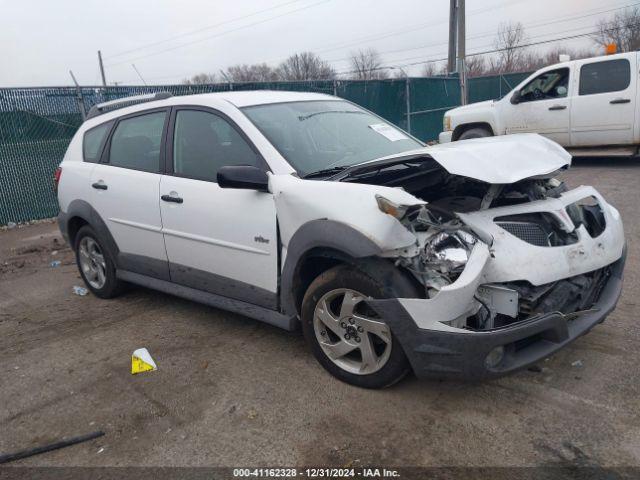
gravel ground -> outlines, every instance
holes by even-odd
[[[73,285],[82,285],[70,250],[64,246],[53,222],[0,231],[0,452],[8,452],[102,429],[107,433],[100,439],[17,462],[26,466],[262,466],[266,465],[527,466],[638,466],[640,462],[640,361],[638,317],[639,288],[640,168],[636,161],[595,160],[579,162],[565,177],[570,185],[593,184],[623,213],[629,248],[624,295],[606,322],[540,365],[542,371],[524,371],[499,380],[478,384],[407,379],[391,389],[376,391],[358,389],[333,380],[312,358],[299,334],[285,332],[250,319],[144,289],[134,289],[114,301],[72,294]],[[158,371],[133,376],[129,373],[131,351],[146,346],[158,364]]]

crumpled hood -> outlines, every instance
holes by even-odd
[[[514,134],[514,135],[480,138],[435,145],[389,157],[381,160],[428,154],[451,174],[458,175],[494,184],[508,184],[532,177],[551,173],[571,164],[571,155],[558,144],[538,134]]]

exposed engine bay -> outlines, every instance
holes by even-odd
[[[350,182],[399,187],[427,203],[423,205],[404,206],[395,204],[380,196],[376,197],[380,209],[394,216],[418,238],[418,250],[396,257],[396,265],[409,271],[424,285],[426,298],[434,298],[443,287],[453,284],[463,272],[475,244],[480,241],[492,246],[494,240],[492,236],[463,222],[458,214],[508,207],[553,198],[559,198],[568,188],[554,177],[557,172],[525,179],[511,184],[491,184],[478,180],[448,173],[436,160],[423,157],[367,167],[340,179],[344,182]],[[550,311],[556,311],[568,315],[587,310],[595,303],[608,275],[607,267],[590,272],[537,286],[523,280],[479,287],[474,297],[476,305],[472,314],[455,320],[452,325],[459,328],[481,331],[504,327]],[[568,246],[578,242],[578,229],[583,226],[591,237],[597,237],[605,230],[605,219],[603,210],[594,197],[586,198],[567,206],[565,219],[548,212],[534,212],[496,216],[493,220],[496,225],[513,236],[536,247]],[[500,298],[501,305],[493,305],[491,300],[482,297],[485,291],[492,298]]]

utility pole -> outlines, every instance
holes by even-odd
[[[131,63],[133,64],[131,64],[133,68],[145,86],[147,86],[147,84],[146,82],[140,73],[135,65],[135,64]]]
[[[448,61],[447,67],[447,71],[449,74],[453,73],[456,69],[456,61],[457,39],[457,0],[450,0],[449,34]]]
[[[86,118],[86,114],[84,102],[81,89],[72,71],[69,70],[70,75],[75,85],[76,89],[76,97],[78,105],[78,109],[80,110],[82,120],[84,122]]]
[[[465,0],[457,0],[457,36],[458,58],[458,72],[460,85],[461,101],[462,106],[467,104],[467,86],[465,56],[466,58],[466,47],[465,43],[466,38],[465,15]]]
[[[104,68],[101,52],[102,51],[98,50],[98,55],[99,65],[102,81],[103,88],[107,86]]]

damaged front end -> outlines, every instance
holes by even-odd
[[[587,331],[603,319],[614,307],[620,293],[624,253],[624,237],[620,215],[591,187],[581,187],[570,191],[550,174],[520,180],[512,184],[493,184],[450,174],[437,165],[418,182],[410,169],[426,172],[425,163],[408,164],[400,176],[396,167],[392,176],[382,169],[366,179],[367,183],[400,186],[427,204],[407,206],[394,205],[383,197],[376,197],[380,210],[397,218],[416,238],[415,246],[384,253],[424,285],[425,298],[372,300],[368,303],[387,320],[398,335],[419,376],[470,375],[475,378],[504,374],[546,356]],[[466,357],[474,359],[471,365]]]

